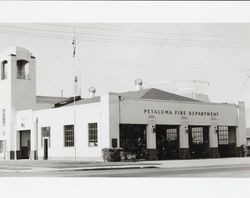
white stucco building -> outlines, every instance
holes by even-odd
[[[243,101],[236,104],[224,104],[204,102],[177,95],[154,88],[143,89],[141,80],[136,80],[136,87],[133,91],[122,93],[109,93],[99,96],[94,96],[95,90],[90,88],[91,97],[87,98],[76,98],[76,105],[73,105],[73,98],[48,97],[36,96],[36,59],[28,50],[18,47],[7,49],[0,57],[1,67],[0,96],[0,159],[67,159],[88,160],[102,160],[102,148],[122,148],[127,152],[135,153],[137,158],[150,159],[173,159],[206,158],[240,156],[240,146],[246,143],[245,108]]]

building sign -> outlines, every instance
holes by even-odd
[[[121,123],[138,124],[146,124],[154,121],[155,124],[170,124],[181,125],[185,121],[189,125],[208,125],[216,123],[216,125],[226,125],[237,126],[237,109],[236,105],[215,104],[211,103],[210,104],[198,103],[197,104],[185,103],[149,101],[141,101],[127,100],[123,101],[120,107],[121,111],[120,119]]]
[[[189,116],[207,116],[218,117],[219,115],[219,113],[217,112],[213,112],[193,111],[177,110],[166,110],[162,109],[158,110],[154,109],[144,109],[144,114],[148,114],[152,115],[156,114],[161,115],[172,115]]]

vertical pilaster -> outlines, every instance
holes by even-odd
[[[101,122],[102,133],[100,136],[103,148],[111,148],[112,146],[112,139],[117,141],[117,147],[120,147],[119,142],[119,134],[120,114],[120,100],[119,96],[109,93],[102,96],[101,97],[101,112],[102,112],[100,116]]]
[[[156,128],[155,124],[148,124],[146,130],[147,147],[148,153],[148,159],[151,160],[156,160],[158,159],[157,155],[156,144]]]
[[[237,156],[243,156],[243,146],[241,146],[246,144],[246,126],[245,109],[245,103],[243,102],[239,102],[238,105],[238,110],[237,123],[238,125],[236,129],[236,140],[237,152]]]
[[[188,125],[181,125],[179,131],[179,141],[180,145],[179,156],[180,159],[189,159],[189,147],[188,130]]]
[[[116,140],[117,142],[117,146],[119,149],[120,145],[119,134],[120,114],[120,101],[119,96],[115,95],[109,94],[109,129],[110,135],[109,144],[111,148],[112,146],[112,140]]]
[[[212,158],[218,158],[219,156],[218,145],[218,141],[217,126],[209,126],[209,157]]]

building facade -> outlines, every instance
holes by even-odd
[[[245,107],[243,101],[236,104],[224,104],[204,102],[185,97],[153,88],[147,89],[142,89],[142,81],[136,80],[136,90],[123,93],[107,93],[101,96],[95,96],[95,89],[91,88],[89,98],[76,97],[75,104],[73,98],[68,98],[36,96],[36,69],[35,58],[27,49],[16,47],[7,50],[1,57],[1,74],[0,89],[1,93],[0,104],[1,115],[0,134],[0,159],[37,159],[102,160],[102,148],[122,148],[127,153],[131,153],[139,159],[147,159],[151,160],[212,158],[240,156],[241,145],[246,144]]]

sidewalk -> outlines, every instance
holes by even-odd
[[[169,168],[180,168],[189,167],[193,167],[200,166],[198,167],[205,166],[214,166],[233,165],[245,165],[249,164],[250,167],[250,157],[238,157],[236,158],[225,158],[201,159],[183,160],[171,160],[157,161],[153,161],[156,163],[160,163],[160,167]]]
[[[250,157],[246,158],[222,158],[210,159],[188,160],[175,160],[153,161],[149,161],[127,162],[95,162],[73,161],[32,161],[28,160],[8,161],[0,161],[0,173],[3,172],[38,172],[61,171],[79,171],[102,170],[127,169],[157,168],[187,168],[216,166],[231,165],[250,165]]]
[[[101,170],[127,169],[132,169],[153,168],[167,168],[171,169],[176,168],[193,168],[198,167],[200,168],[205,167],[209,167],[231,165],[249,165],[250,168],[250,158],[221,158],[219,159],[210,159],[188,160],[174,160],[152,161],[130,162],[110,162],[99,164],[99,166],[93,164],[89,164],[88,166],[77,167],[73,168],[66,168],[68,167],[58,169],[54,169],[52,170],[63,171],[74,171],[72,170],[79,171]]]

